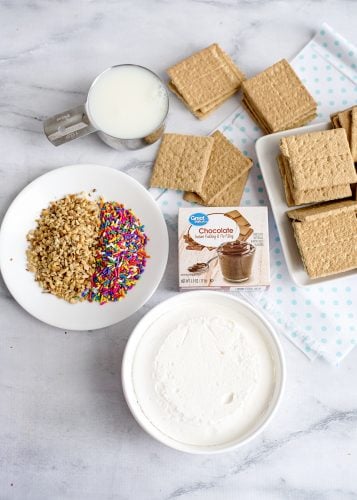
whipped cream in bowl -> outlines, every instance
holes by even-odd
[[[160,442],[178,450],[193,453],[217,453],[238,447],[255,437],[269,422],[276,410],[283,391],[285,376],[284,362],[281,347],[274,330],[252,306],[234,296],[220,292],[206,291],[196,291],[178,295],[161,303],[146,314],[133,331],[125,350],[122,367],[122,379],[125,398],[134,417],[144,430]]]

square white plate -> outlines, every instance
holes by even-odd
[[[279,147],[281,137],[306,133],[330,129],[330,122],[325,122],[264,136],[258,139],[255,146],[258,159],[276,223],[289,273],[294,282],[299,286],[314,285],[342,279],[355,274],[353,270],[343,273],[312,280],[307,274],[304,268],[294,236],[292,226],[286,214],[287,211],[297,207],[287,207],[283,185],[279,170],[277,163],[277,157],[280,151]]]

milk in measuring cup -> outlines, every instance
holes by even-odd
[[[100,75],[93,84],[89,93],[86,108],[90,119],[96,128],[113,137],[124,139],[133,139],[145,137],[154,132],[164,122],[168,109],[168,97],[166,89],[160,79],[148,69],[139,66],[129,65],[121,65],[109,69]]]

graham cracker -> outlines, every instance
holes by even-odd
[[[239,205],[241,201],[245,186],[249,175],[249,171],[244,173],[224,190],[220,193],[215,196],[208,202],[208,206],[230,206]]]
[[[242,87],[244,96],[242,101],[259,125],[268,133],[276,132],[305,124],[316,116],[317,105],[312,97],[287,61],[283,59],[254,77],[242,83]]]
[[[346,111],[339,112],[338,115],[339,122],[341,127],[345,129],[348,141],[350,144],[351,136],[351,127],[352,121],[351,110],[344,110]]]
[[[183,237],[184,240],[186,245],[186,249],[188,250],[192,250],[199,251],[203,250],[204,246],[202,245],[201,245],[191,238],[189,234],[184,234]]]
[[[201,197],[195,193],[189,192],[184,193],[183,198],[187,201],[197,203],[204,206],[232,206],[239,205],[241,200],[248,176],[250,175],[248,170],[232,183],[226,187],[223,191],[218,194],[211,199],[210,203],[205,203]]]
[[[237,90],[233,90],[227,93],[212,101],[209,105],[203,106],[200,110],[195,110],[189,109],[193,115],[199,119],[203,119],[210,115],[214,111],[226,100],[234,94]],[[178,91],[174,84],[171,82],[168,83],[168,88],[187,106],[186,102]]]
[[[234,93],[238,91],[245,76],[218,44],[216,43],[192,55],[168,69],[167,72],[171,79],[169,87],[185,104],[193,114],[200,118],[204,118],[220,104]]]
[[[201,197],[194,192],[185,192],[183,195],[183,199],[188,202],[193,203],[204,205],[204,202]]]
[[[350,140],[351,151],[352,157],[354,162],[357,162],[357,106],[356,106],[352,108],[351,115],[352,116],[351,123],[351,142]]]
[[[246,241],[253,233],[254,231],[251,226],[248,220],[244,217],[242,215],[238,210],[231,210],[233,211],[226,212],[224,215],[235,221],[238,226],[239,226],[240,232],[238,239],[238,240],[242,241]]]
[[[270,134],[271,132],[266,122],[263,117],[258,114],[254,108],[252,108],[251,104],[243,94],[242,103],[248,112],[251,117],[265,134]]]
[[[335,115],[331,115],[330,117],[332,124],[334,128],[338,128],[341,127],[338,117],[338,116],[336,113]]]
[[[235,209],[225,213],[224,215],[234,220],[240,217],[241,217],[241,213],[237,210]],[[247,220],[245,219],[244,219],[245,221]]]
[[[242,228],[241,226],[241,232],[242,236],[247,236],[249,233],[249,235],[252,234],[252,230],[251,228],[247,226],[243,226]]]
[[[220,132],[217,131],[212,134],[214,141],[211,154],[209,161],[208,166],[202,187],[196,192],[205,202],[209,204],[227,187],[252,167],[253,161],[248,158],[236,147]]]
[[[285,163],[282,155],[277,156],[277,162],[282,180],[285,194],[286,202],[289,207],[291,206],[295,206],[295,201],[292,195],[290,187],[288,182],[286,173],[285,168]]]
[[[250,225],[249,221],[240,214],[239,215],[239,216],[235,218],[240,226],[245,226]]]
[[[329,116],[334,127],[335,128],[344,128],[346,132],[348,140],[350,144],[351,134],[352,117],[351,115],[352,107],[349,108],[335,113]]]
[[[286,200],[288,206],[296,206],[310,203],[314,203],[324,201],[329,201],[349,197],[352,193],[351,188],[349,184],[333,186],[331,187],[316,188],[308,190],[299,191],[294,189],[293,185],[288,160],[283,156],[281,154],[278,158],[279,169],[282,177]]]
[[[268,124],[264,118],[258,111],[251,107],[251,103],[243,96],[242,102],[250,115],[253,119],[266,134],[272,133],[271,129],[270,129]],[[315,110],[304,114],[297,119],[289,123],[286,127],[286,129],[298,128],[311,121],[317,116]]]
[[[296,220],[302,222],[304,221],[315,220],[331,215],[342,213],[350,212],[355,212],[357,208],[357,203],[353,200],[346,200],[342,201],[328,203],[323,203],[307,207],[305,207],[289,211],[287,214],[290,219]]]
[[[214,141],[213,137],[204,137],[175,134],[164,134],[163,138],[155,163],[150,183],[151,187],[156,187],[189,191],[195,191],[201,189],[207,169],[210,156]]]
[[[316,207],[310,207],[288,212],[289,217],[293,219],[292,224],[295,236],[305,269],[311,278],[317,278],[351,270],[357,268],[357,220],[356,216],[357,202],[351,201],[349,205],[344,202],[327,204]]]
[[[316,188],[337,186],[356,182],[357,178],[345,130],[341,128],[286,137],[281,138],[280,149],[284,157],[288,159],[289,172],[287,172],[288,178],[290,171],[292,186],[295,191],[304,191]]]
[[[357,162],[357,106],[354,106],[339,112],[333,114],[330,117],[334,128],[344,128],[346,131],[347,137],[350,145],[351,153],[354,162]]]

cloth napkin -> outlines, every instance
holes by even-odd
[[[357,313],[356,276],[317,286],[298,287],[292,281],[287,270],[276,226],[270,210],[270,249],[272,282],[268,290],[250,292],[244,291],[236,292],[265,313],[272,323],[312,360],[319,356],[332,364],[338,364],[352,349],[357,341],[356,317]],[[314,37],[297,55],[291,62],[295,70],[318,104],[318,115],[314,122],[328,121],[331,113],[357,104],[357,48],[330,27],[325,22]],[[270,206],[254,147],[255,141],[263,134],[242,107],[238,107],[218,128],[254,162],[241,203],[242,206]],[[175,215],[178,207],[192,205],[182,200],[182,193],[168,190],[154,193],[166,215]]]

